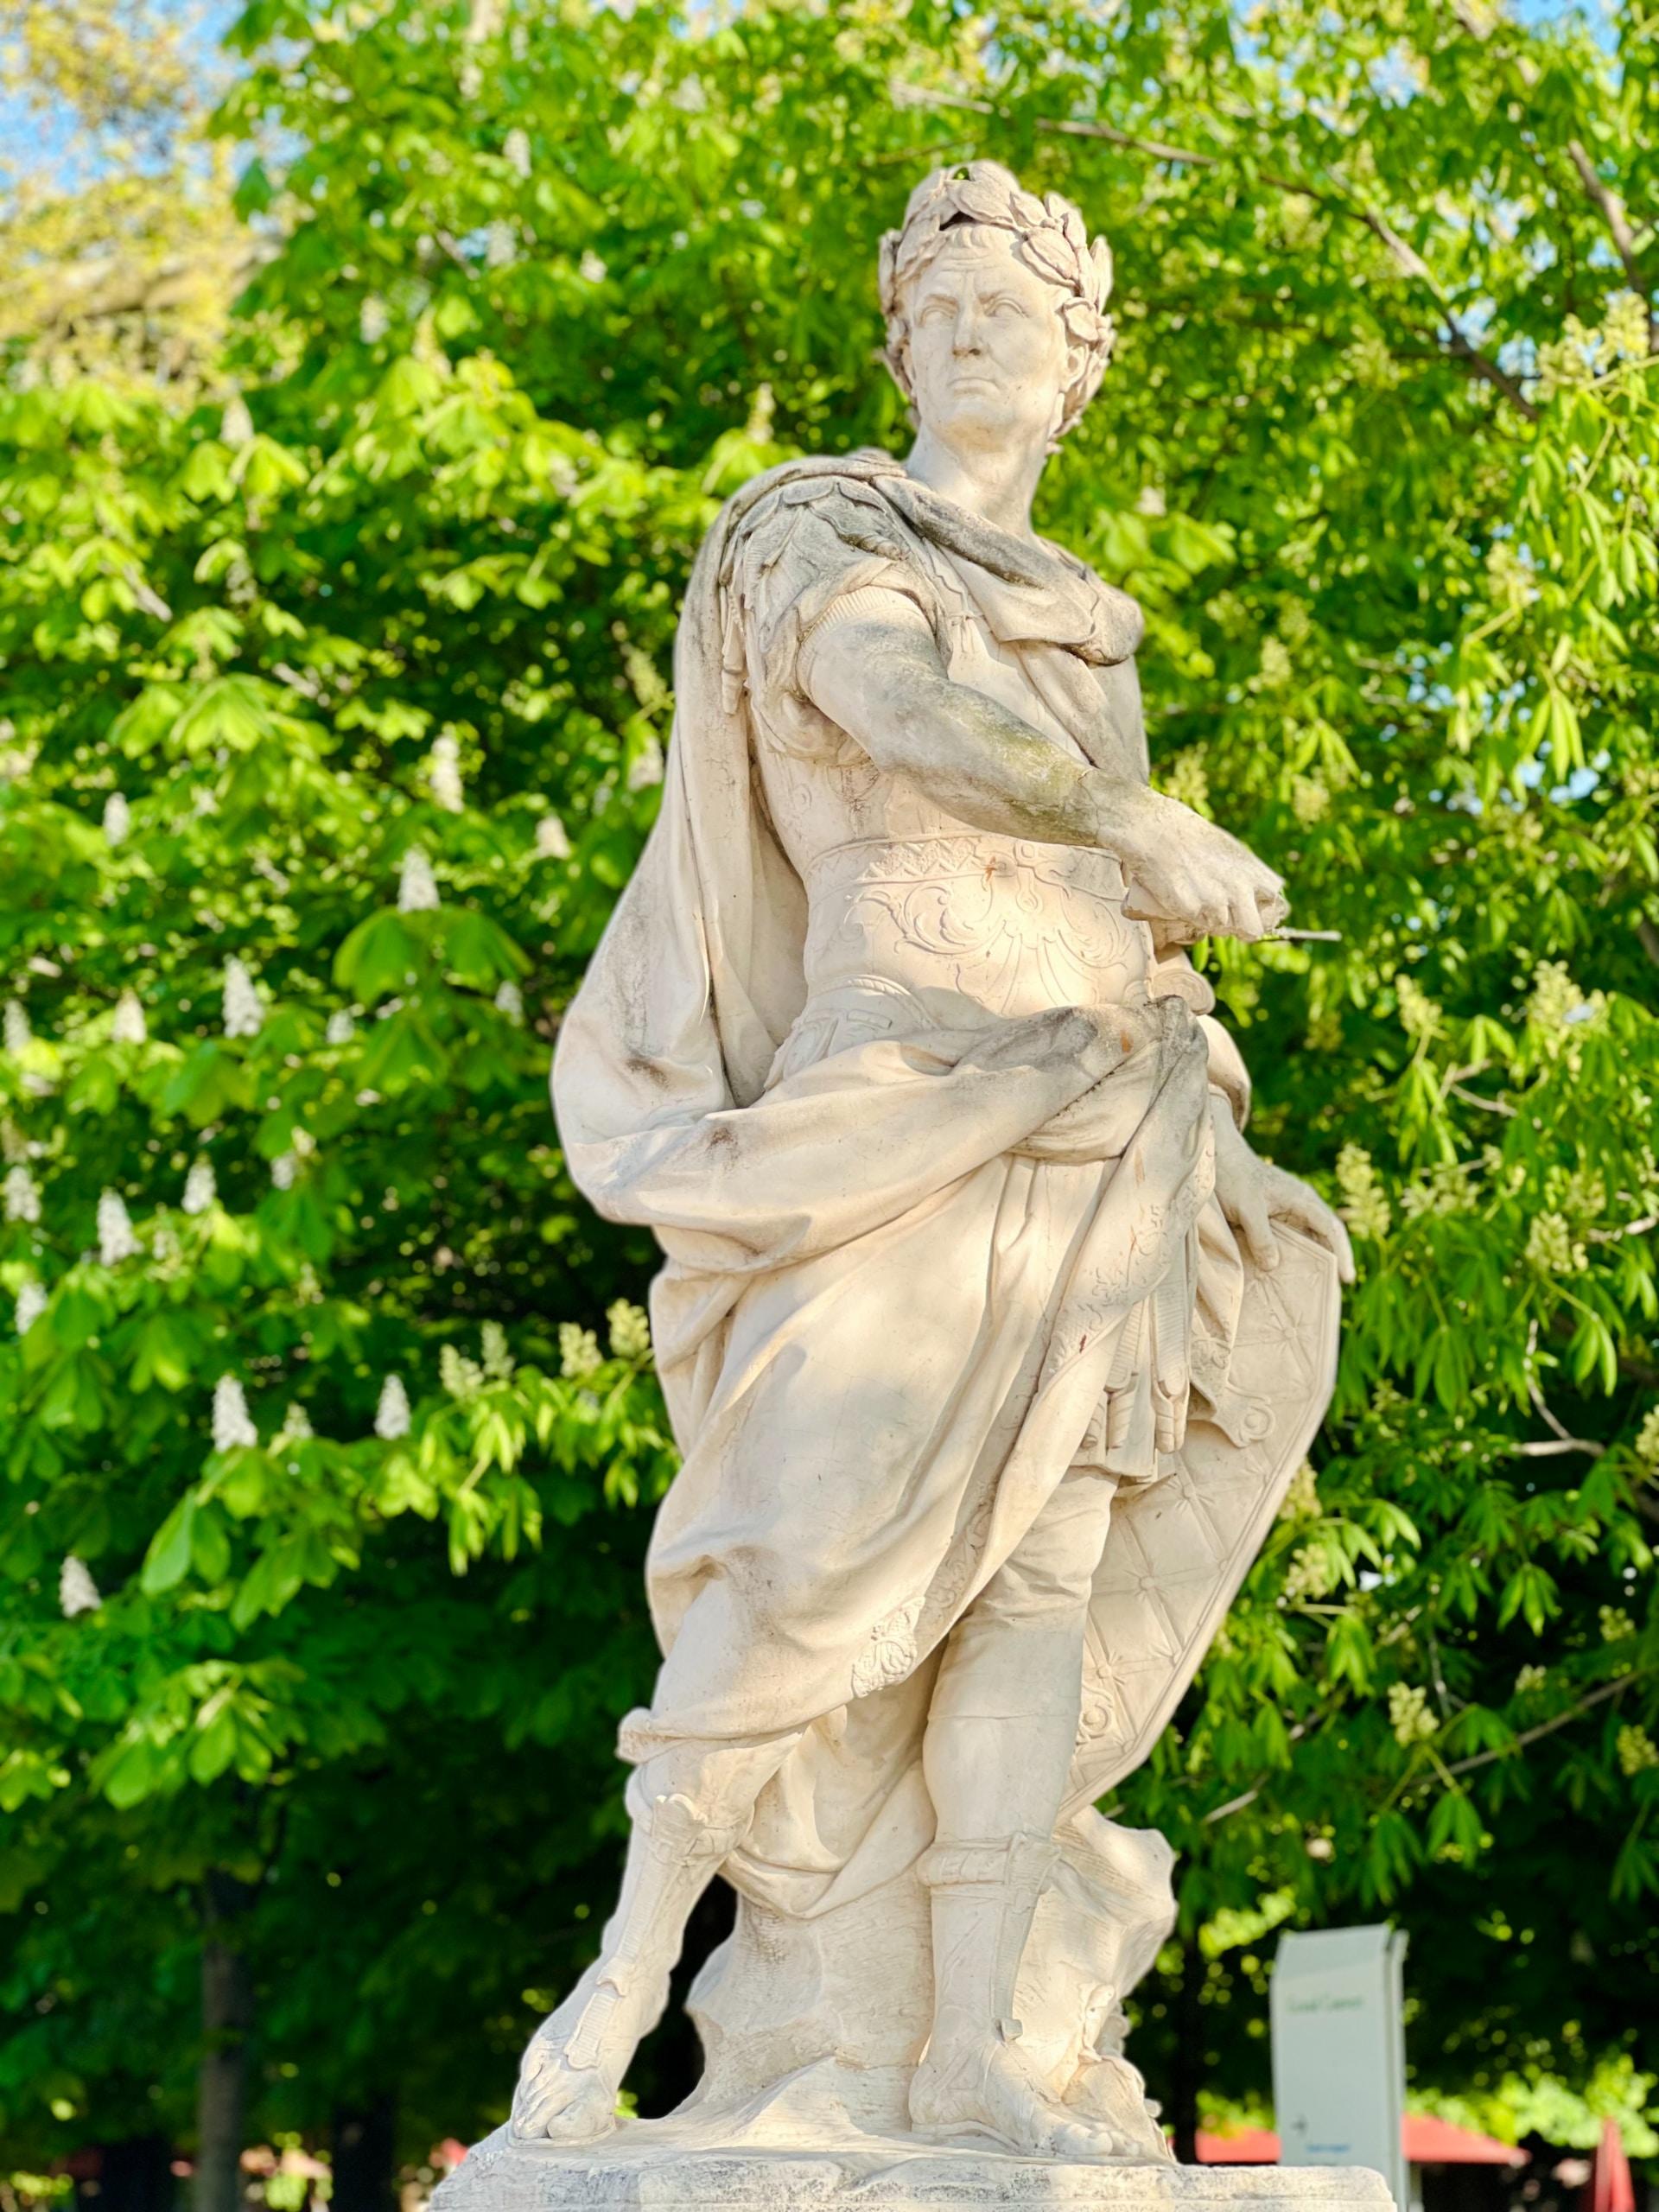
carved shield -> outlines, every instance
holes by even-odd
[[[1249,1271],[1230,1370],[1230,1424],[1242,1441],[1195,1414],[1173,1471],[1153,1484],[1120,1491],[1111,1533],[1094,1587],[1084,1661],[1083,1719],[1067,1809],[1097,1798],[1141,1764],[1185,1693],[1262,1544],[1325,1412],[1334,1384],[1340,1306],[1336,1263],[1329,1253],[1298,1231],[1276,1224],[1281,1263],[1273,1273]]]

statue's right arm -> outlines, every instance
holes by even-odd
[[[859,594],[881,605],[826,624],[810,633],[798,665],[801,685],[817,709],[859,742],[877,766],[911,779],[950,814],[973,828],[1053,843],[1102,848],[1118,859],[1140,902],[1191,937],[1211,933],[1256,938],[1278,924],[1285,909],[1278,878],[1228,834],[1134,778],[1116,776],[1072,759],[989,695],[951,680],[921,609],[896,591]]]

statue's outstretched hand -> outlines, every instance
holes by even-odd
[[[1179,802],[1146,791],[1102,839],[1122,865],[1127,886],[1124,911],[1130,918],[1160,923],[1170,942],[1191,942],[1203,936],[1226,935],[1249,941],[1268,935],[1282,923],[1289,910],[1281,878],[1238,840]]]
[[[1356,1278],[1350,1238],[1341,1220],[1310,1185],[1257,1155],[1237,1128],[1229,1105],[1217,1100],[1212,1116],[1216,1147],[1216,1196],[1226,1217],[1257,1267],[1270,1270],[1278,1266],[1280,1255],[1273,1224],[1279,1219],[1300,1229],[1334,1255],[1342,1282],[1351,1285]]]

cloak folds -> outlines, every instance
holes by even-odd
[[[876,1035],[834,1029],[817,1057],[788,1048],[806,1002],[807,897],[757,794],[751,712],[732,654],[732,550],[764,504],[829,480],[883,509],[858,587],[926,559],[957,574],[996,633],[1038,657],[1055,714],[1090,759],[1128,742],[1095,671],[1127,660],[1139,638],[1135,607],[1050,549],[1014,541],[916,486],[884,454],[773,470],[728,505],[695,565],[676,651],[677,713],[660,817],[560,1033],[553,1096],[571,1173],[601,1212],[653,1228],[667,1255],[651,1300],[659,1369],[684,1465],[658,1516],[647,1577],[664,1666],[653,1706],[624,1724],[623,1756],[638,1760],[671,1741],[749,1742],[801,1732],[728,1873],[747,1899],[791,1921],[827,1914],[899,1877],[931,1839],[918,1755],[934,1655],[1092,1436],[1122,1484],[1091,1611],[1083,1721],[1063,1829],[1072,1848],[1105,1853],[1089,1802],[1141,1760],[1197,1666],[1321,1417],[1332,1381],[1337,1311],[1333,1262],[1293,1235],[1274,1277],[1250,1271],[1213,1202],[1204,1055],[1127,1056],[1109,1018],[1066,1007],[953,1029],[905,1017]],[[1079,1165],[1027,1157],[1021,1142],[1090,1091],[1112,1132],[1108,1159]]]

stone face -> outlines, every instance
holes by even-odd
[[[685,1463],[658,1516],[648,1574],[663,1664],[651,1706],[623,1724],[633,1827],[621,1897],[594,1962],[525,2052],[512,2125],[445,2185],[445,2204],[1109,2204],[1266,2193],[1322,2203],[1375,2201],[1370,2182],[1179,2175],[1123,2044],[1123,2003],[1173,1922],[1168,1847],[1101,1818],[1094,1802],[1144,1758],[1195,1669],[1304,1456],[1332,1386],[1344,1232],[1315,1194],[1250,1150],[1248,1074],[1184,948],[1205,934],[1266,935],[1287,911],[1278,877],[1222,830],[1152,791],[1135,663],[1140,609],[1029,525],[1044,457],[1093,394],[1109,352],[1110,256],[1073,209],[978,162],[926,180],[882,253],[889,358],[919,425],[914,450],[786,463],[727,504],[696,565],[676,652],[677,715],[658,826],[560,1033],[555,1102],[571,1173],[602,1213],[653,1228],[668,1259],[652,1297],[658,1368]],[[692,1993],[708,2071],[681,2114],[615,2128],[615,2100],[637,2041],[659,2014],[687,1915],[717,1872],[739,1892],[737,1926]]]
[[[1015,2157],[990,2147],[920,2152],[899,2138],[825,2151],[701,2148],[677,2120],[636,2123],[626,2149],[598,2145],[584,2152],[512,2141],[505,2131],[480,2145],[436,2193],[437,2212],[1387,2212],[1392,2202],[1382,2177],[1367,2169],[1157,2166],[1141,2164],[1068,2165]]]

